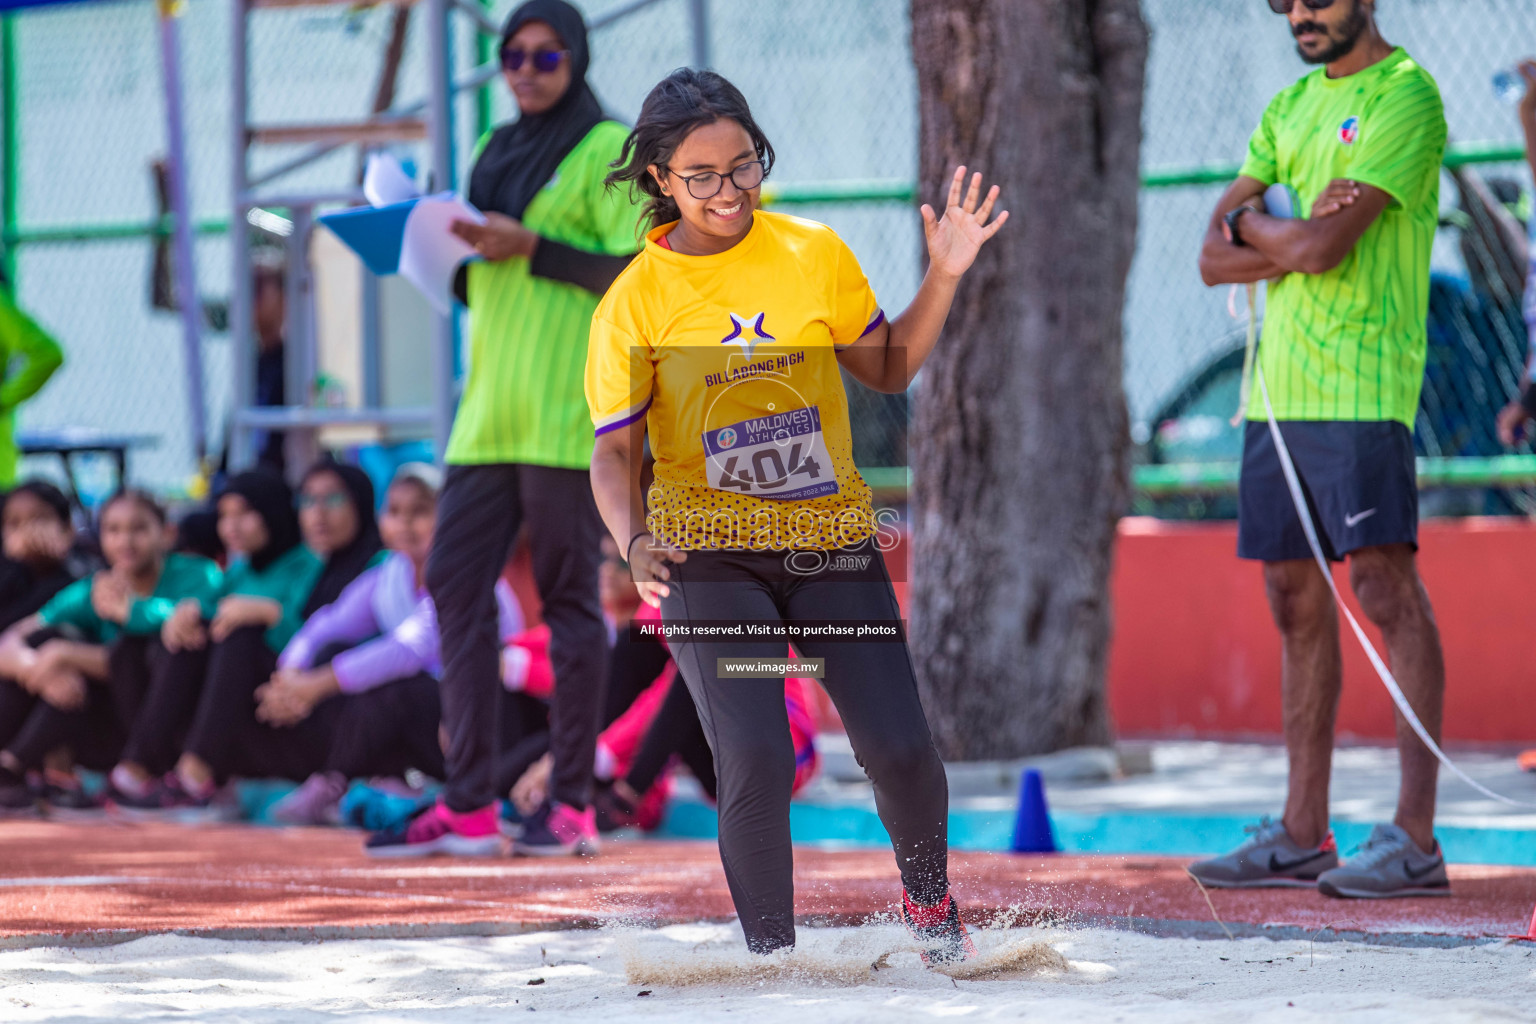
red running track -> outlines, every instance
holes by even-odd
[[[714,846],[707,842],[610,841],[601,857],[589,860],[438,859],[413,861],[373,860],[362,855],[360,834],[338,830],[0,821],[0,946],[112,941],[148,932],[183,931],[232,937],[285,938],[501,932],[627,922],[650,924],[731,917],[732,908]],[[950,877],[968,920],[983,921],[1010,910],[1020,923],[1043,919],[1129,927],[1177,935],[1220,936],[1211,908],[1174,858],[954,853]],[[1536,869],[1452,866],[1454,896],[1435,899],[1342,902],[1299,890],[1211,891],[1215,914],[1236,934],[1343,936],[1389,942],[1441,944],[1525,932],[1536,897]],[[797,912],[809,923],[848,923],[891,911],[901,889],[890,853],[799,848],[796,855]]]

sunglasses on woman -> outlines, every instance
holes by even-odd
[[[569,55],[569,50],[553,50],[538,49],[530,53],[522,49],[508,48],[502,50],[500,55],[502,69],[511,72],[519,71],[531,58],[533,71],[544,74],[553,73]]]
[[[1280,14],[1290,14],[1296,5],[1296,0],[1269,0],[1269,5],[1274,12]],[[1305,7],[1310,10],[1323,10],[1333,6],[1335,0],[1302,0]]]
[[[724,181],[727,176],[739,190],[746,191],[757,187],[765,179],[765,170],[762,161],[752,161],[736,166],[725,176],[715,172],[706,172],[690,176],[684,176],[668,169],[668,171],[685,183],[689,193],[694,199],[703,200],[714,198],[723,188]]]

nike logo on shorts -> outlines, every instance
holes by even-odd
[[[1346,527],[1352,528],[1365,519],[1375,514],[1379,510],[1376,508],[1372,508],[1365,511],[1351,515],[1346,515],[1345,520]]]

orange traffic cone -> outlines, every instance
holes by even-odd
[[[1536,942],[1536,911],[1533,911],[1532,919],[1528,931],[1525,935],[1511,935],[1507,937],[1514,941],[1525,941]]]

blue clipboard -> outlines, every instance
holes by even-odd
[[[391,275],[398,271],[406,220],[418,200],[413,199],[381,207],[361,207],[322,215],[318,219],[361,258],[370,271],[377,275]]]

